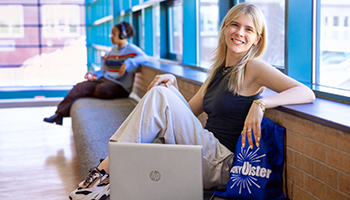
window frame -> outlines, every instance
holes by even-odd
[[[320,65],[320,60],[321,52],[320,48],[321,32],[321,24],[325,22],[321,18],[321,0],[312,0],[313,6],[312,12],[313,14],[313,18],[312,20],[313,24],[312,28],[313,32],[313,57],[312,74],[311,87],[315,93],[318,97],[348,104],[350,104],[350,91],[338,88],[333,88],[329,86],[323,86],[318,84],[320,75],[319,71]],[[329,16],[327,16],[327,21],[328,27],[332,23],[334,23],[333,18],[331,21]],[[338,19],[338,25],[342,23],[342,21]]]
[[[172,32],[173,24],[173,20],[172,16],[173,16],[172,12],[172,8],[176,6],[177,2],[177,1],[173,0],[175,1],[168,1],[167,8],[167,36],[168,40],[167,41],[168,43],[167,48],[168,46],[167,53],[167,57],[165,58],[172,60],[182,62],[182,58],[184,49],[182,47],[182,52],[174,52],[172,51],[173,43],[172,35],[171,35],[173,31]],[[183,2],[182,2],[180,7],[182,8],[184,7]],[[183,32],[182,31],[182,41],[184,36]],[[183,31],[183,26],[182,29]]]
[[[23,38],[25,34],[24,31],[24,18],[23,14],[24,12],[24,8],[22,4],[18,5],[12,4],[14,5],[6,5],[0,4],[1,7],[5,9],[6,6],[10,11],[12,7],[12,11],[15,12],[16,10],[16,8],[21,10],[23,12],[18,13],[18,15],[16,15],[19,20],[19,23],[14,23],[13,19],[6,20],[7,23],[3,25],[1,23],[0,25],[0,39],[3,38]],[[3,27],[3,26],[7,27],[8,31],[5,33],[4,34],[1,30]],[[19,28],[19,32],[17,33],[13,32],[14,28]]]
[[[70,3],[64,2],[41,2],[38,0],[35,2],[32,1],[28,2],[24,2],[24,3],[20,1],[7,3],[8,2],[0,2],[1,7],[2,6],[8,5],[12,6],[17,5],[22,7],[24,14],[26,11],[26,7],[36,8],[37,17],[34,21],[21,21],[19,27],[21,31],[20,35],[13,34],[11,35],[7,35],[6,38],[20,39],[25,38],[26,28],[38,28],[38,37],[40,38],[38,42],[34,44],[17,44],[13,42],[4,43],[0,44],[0,48],[11,51],[18,47],[22,49],[27,48],[37,48],[40,55],[44,50],[43,49],[47,47],[64,47],[64,44],[55,44],[51,46],[43,43],[42,40],[44,38],[42,35],[43,24],[41,20],[43,19],[40,13],[42,14],[41,7],[45,5],[76,5],[80,8],[84,7],[85,12],[87,3],[79,2],[74,2]],[[40,97],[44,96],[48,98],[55,97],[64,97],[68,93],[72,86],[70,85],[65,86],[61,85],[57,86],[0,86],[0,100],[13,99],[26,99]],[[6,64],[4,65],[0,64],[0,67],[5,68],[16,68],[22,66],[22,64]],[[76,25],[81,28],[86,28],[86,18],[84,22],[80,22]],[[37,21],[38,17],[40,19]]]
[[[200,51],[199,47],[200,43],[199,18],[199,1],[187,0],[183,0],[183,13],[197,13],[183,21],[183,28],[186,32],[183,36],[183,44],[186,44],[186,48],[183,48],[182,55],[180,60],[175,58],[179,56],[170,53],[169,36],[169,17],[167,12],[168,6],[175,0],[147,0],[141,1],[137,6],[137,1],[133,0],[122,0],[118,1],[106,0],[87,0],[85,5],[88,13],[88,8],[99,5],[107,8],[103,13],[99,13],[94,16],[86,16],[86,28],[88,56],[88,66],[95,64],[99,64],[99,60],[95,56],[105,49],[108,49],[109,44],[109,40],[108,36],[111,26],[127,18],[127,21],[133,22],[134,19],[133,12],[141,12],[141,18],[144,22],[144,37],[140,36],[137,38],[144,39],[144,49],[147,55],[153,56],[155,49],[153,33],[154,34],[153,5],[158,5],[160,10],[160,47],[159,58],[170,60],[195,68],[202,71],[206,70],[197,65],[200,63]],[[301,82],[314,90],[318,97],[339,101],[350,104],[350,91],[339,90],[332,88],[326,88],[317,84],[320,50],[319,51],[320,39],[320,24],[325,22],[320,22],[320,0],[305,1],[301,0],[285,0],[285,64],[283,72],[287,75]],[[238,4],[241,0],[230,0],[228,1],[219,1],[219,19],[222,20],[231,6]],[[94,38],[90,36],[102,31],[104,33]],[[310,29],[300,31],[300,27],[313,27]],[[333,23],[333,20],[329,15],[328,20],[328,24]],[[94,25],[92,24],[102,19],[102,23]],[[142,35],[139,28],[135,27],[138,34]],[[112,7],[112,13],[108,15],[108,9]],[[339,23],[346,23],[341,18]],[[349,17],[347,21],[349,27],[350,26]]]
[[[339,93],[338,95],[332,87],[332,90],[319,86],[315,83],[317,76],[317,68],[319,65],[317,58],[319,57],[320,53],[318,49],[319,41],[319,23],[319,8],[320,0],[305,1],[299,0],[291,1],[285,0],[285,53],[284,70],[279,66],[273,66],[289,76],[304,84],[314,90],[318,97],[343,101],[350,103],[350,98]],[[183,48],[182,59],[179,59],[179,55],[170,53],[169,22],[170,19],[168,9],[174,0],[154,0],[141,3],[135,7],[149,3],[145,6],[158,3],[160,7],[161,18],[160,27],[161,31],[160,46],[160,54],[159,58],[175,61],[202,71],[207,70],[199,66],[200,60],[200,51],[199,47],[200,43],[199,16],[199,2],[191,0],[183,0],[183,13],[196,13],[192,19],[187,16],[183,23],[183,30],[186,30],[186,34],[183,34],[183,44],[186,44],[186,48]],[[245,1],[243,0],[231,0],[227,2],[219,1],[219,18],[221,22],[230,7]],[[154,51],[155,45],[153,44],[154,38],[152,38],[152,44],[145,44],[145,50],[149,49],[147,54],[152,56]],[[149,25],[153,26],[153,23],[146,19],[145,26]],[[300,27],[313,27],[304,31],[300,31]],[[328,23],[334,22],[328,18]],[[123,0],[131,3],[132,0]],[[341,19],[338,23],[344,23]],[[148,31],[145,31],[146,38]]]

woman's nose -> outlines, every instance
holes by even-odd
[[[243,28],[240,28],[236,30],[236,35],[240,37],[243,37],[244,36],[244,32]]]

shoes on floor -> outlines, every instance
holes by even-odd
[[[55,114],[50,117],[46,118],[45,117],[43,121],[50,123],[56,123],[58,125],[62,125],[63,123],[63,115],[62,115],[58,113]]]
[[[96,168],[94,168],[90,170],[90,174],[88,176],[86,180],[82,181],[79,185],[77,189],[72,192],[71,192],[69,196],[70,200],[104,200],[108,198],[110,194],[110,187],[109,174],[108,174],[103,170],[99,170]]]

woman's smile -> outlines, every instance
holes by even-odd
[[[232,40],[234,44],[240,45],[246,43],[244,41],[237,39],[231,38],[231,40]]]

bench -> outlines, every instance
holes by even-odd
[[[103,159],[108,156],[108,145],[109,139],[123,122],[136,105],[137,101],[132,98],[126,98],[109,100],[105,100],[94,98],[82,98],[75,101],[72,106],[70,112],[72,122],[72,126],[78,162],[80,174],[83,181],[89,174],[89,169],[98,165],[100,159]]]

